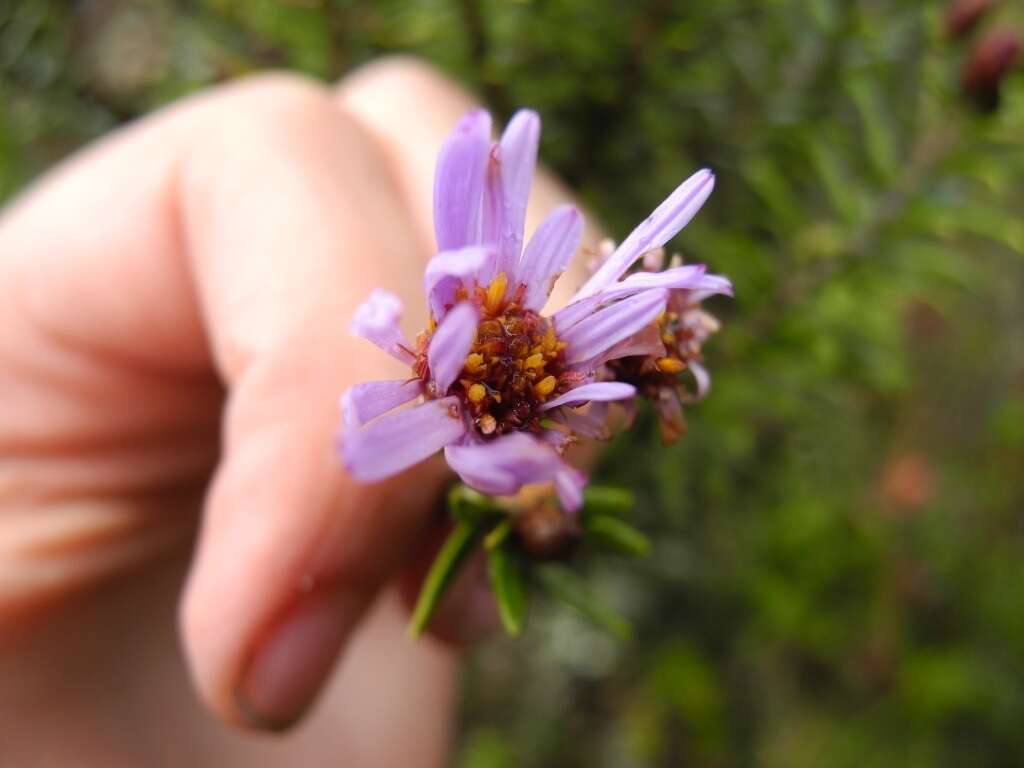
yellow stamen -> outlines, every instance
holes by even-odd
[[[505,295],[508,283],[507,277],[505,273],[499,273],[490,284],[486,291],[485,306],[488,311],[493,314],[497,312],[500,307]]]
[[[685,365],[682,361],[675,358],[665,357],[657,359],[656,363],[657,367],[663,372],[671,374],[676,374],[684,370]]]
[[[524,360],[523,367],[529,369],[536,368],[540,368],[544,366],[544,355],[541,353],[537,353],[531,355]]]
[[[553,325],[548,327],[543,342],[544,346],[546,350],[551,350],[555,348],[558,342]]]
[[[540,397],[545,397],[553,392],[557,384],[557,379],[553,376],[550,375],[534,385],[534,392]]]
[[[486,395],[486,388],[482,385],[478,383],[474,383],[467,389],[467,396],[470,401],[474,403],[478,403],[482,401]]]
[[[479,353],[472,353],[467,356],[465,364],[466,369],[471,373],[475,373],[484,367],[484,357]]]

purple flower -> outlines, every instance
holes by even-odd
[[[340,451],[348,471],[363,482],[383,479],[443,449],[447,461],[465,483],[487,494],[511,494],[530,483],[553,482],[565,509],[580,507],[585,477],[566,463],[560,455],[578,436],[602,436],[602,424],[580,406],[629,399],[637,392],[629,383],[598,380],[608,361],[649,351],[642,334],[663,315],[671,290],[722,292],[722,281],[697,264],[620,279],[642,254],[659,247],[686,225],[710,194],[715,179],[710,171],[700,171],[681,185],[617,248],[564,309],[547,318],[539,314],[555,283],[578,248],[584,224],[577,208],[565,205],[552,212],[523,249],[526,204],[536,164],[540,122],[535,112],[518,111],[497,143],[491,142],[491,117],[479,109],[463,117],[441,150],[435,178],[434,219],[439,252],[427,265],[424,282],[430,314],[427,328],[411,344],[398,328],[402,306],[395,296],[377,289],[357,311],[350,329],[410,366],[411,378],[358,384],[344,394]]]

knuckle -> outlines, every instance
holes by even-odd
[[[227,133],[242,131],[249,135],[283,137],[300,130],[307,130],[326,121],[338,121],[339,114],[328,89],[316,81],[297,74],[274,72],[249,77],[235,84],[229,98],[224,99],[214,120]]]
[[[421,98],[442,93],[449,94],[463,94],[463,89],[440,70],[425,60],[411,54],[395,54],[377,59],[355,71],[339,83],[338,90],[343,97],[349,90],[365,90],[371,93],[384,94],[415,94]]]

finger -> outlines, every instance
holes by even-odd
[[[397,365],[349,337],[346,328],[356,304],[380,284],[404,296],[411,316],[423,316],[418,270],[426,255],[414,235],[387,163],[361,127],[341,113],[325,90],[290,77],[255,80],[181,105],[106,143],[48,181],[9,212],[3,233],[20,255],[10,262],[35,324],[77,351],[102,350],[104,356],[159,370],[199,372],[211,362],[231,390],[223,427],[224,450],[206,506],[200,545],[180,612],[184,638],[196,683],[213,709],[230,719],[274,726],[292,721],[309,704],[356,622],[429,519],[445,475],[438,463],[427,463],[403,479],[366,488],[349,483],[332,454],[339,392],[357,380],[409,375]],[[62,248],[54,248],[53,222],[69,233]]]

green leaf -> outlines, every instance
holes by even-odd
[[[875,171],[884,182],[891,183],[899,166],[897,144],[889,114],[883,105],[881,89],[874,77],[864,76],[846,83],[846,87],[860,117],[867,155]]]
[[[629,641],[632,636],[632,628],[628,621],[594,594],[576,573],[567,567],[558,564],[545,566],[537,570],[537,575],[544,588],[553,596],[573,608],[595,625],[607,631],[622,641]]]
[[[621,515],[631,510],[635,503],[634,495],[626,489],[604,486],[589,486],[584,490],[583,514],[600,514]]]
[[[527,592],[524,575],[524,565],[521,557],[513,548],[507,538],[502,544],[491,549],[488,553],[488,561],[490,580],[502,624],[509,635],[515,637],[522,633],[527,607]]]
[[[478,537],[481,527],[479,523],[458,521],[435,558],[422,585],[408,628],[409,635],[414,638],[419,637],[430,621],[441,599],[451,584],[473,547]]]
[[[457,520],[468,522],[479,522],[503,514],[502,508],[489,497],[462,484],[457,484],[449,491],[448,502],[450,511]]]
[[[502,545],[511,533],[513,527],[511,518],[507,517],[497,524],[487,535],[484,540],[484,547],[488,550],[492,550]]]
[[[585,520],[584,527],[588,538],[629,555],[640,557],[648,555],[651,549],[651,544],[649,540],[643,533],[619,518],[609,515],[591,515]]]

